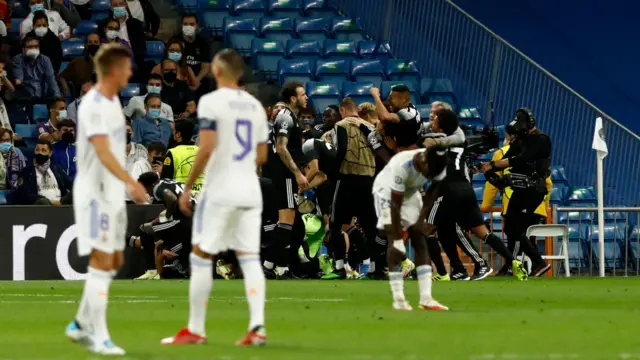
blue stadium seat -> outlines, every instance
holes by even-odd
[[[640,225],[632,229],[629,236],[628,248],[628,252],[630,255],[630,265],[637,270],[638,262],[640,259]]]
[[[330,20],[326,18],[313,18],[305,19],[299,18],[295,20],[295,30],[297,35],[299,39],[304,40],[314,40],[322,42],[328,38],[330,24]]]
[[[34,124],[16,124],[15,127],[16,134],[26,139],[37,139],[38,135],[36,131],[36,125]],[[48,111],[47,113],[46,117],[47,115],[48,117]]]
[[[362,34],[362,28],[358,19],[336,17],[332,19],[331,30],[334,36],[337,40],[348,41],[359,41],[364,39],[364,36]]]
[[[161,62],[163,58],[164,54],[164,48],[165,44],[161,41],[146,41],[146,50],[145,61],[151,61],[157,64]]]
[[[299,81],[304,84],[308,81],[313,81],[313,77],[311,67],[311,62],[303,60],[289,60],[283,59],[278,62],[278,77],[281,84],[283,84],[287,81]]]
[[[483,198],[484,188],[484,184],[473,184],[473,188],[476,196],[476,199],[480,202],[481,202]]]
[[[483,184],[484,185],[486,181],[484,174],[480,173],[474,173],[472,176],[472,183],[480,185],[481,184]]]
[[[315,109],[317,114],[321,114],[327,107],[327,106],[332,104],[337,105],[342,100],[340,89],[335,83],[313,82],[307,82],[306,87],[306,91]]]
[[[551,192],[550,197],[550,203],[552,204],[556,204],[560,205],[565,203],[565,198],[561,188],[554,187]]]
[[[420,105],[415,105],[415,106],[418,111],[423,122],[428,122],[429,120],[431,109],[431,104],[418,104]]]
[[[233,12],[238,16],[254,19],[257,22],[262,16],[266,14],[266,8],[263,0],[233,0],[232,3]]]
[[[420,74],[414,61],[400,60],[391,59],[386,61],[386,73],[387,77],[391,80],[411,81],[418,85],[420,81]]]
[[[568,212],[558,212],[558,223],[563,224],[575,223],[586,224],[590,225],[595,222],[594,218],[595,214],[590,212],[583,212],[572,211]],[[589,204],[582,204],[579,206],[589,206]],[[597,206],[594,203],[593,206]]]
[[[0,205],[3,205],[7,203],[6,195],[10,192],[7,190],[0,190]]]
[[[110,4],[111,4],[109,0],[92,0],[91,3],[91,8],[92,12],[99,11],[103,11],[108,12],[110,9]]]
[[[83,56],[85,47],[85,42],[82,40],[63,40],[61,46],[62,44],[62,54],[64,60],[71,60],[74,58]]]
[[[420,83],[420,94],[424,102],[433,102],[434,100],[430,101],[430,97],[435,96],[443,96],[453,100],[445,101],[451,104],[457,103],[453,89],[452,85],[451,80],[447,79],[437,78],[423,78]]]
[[[69,63],[69,62],[64,61],[66,62],[62,62],[59,70],[59,73],[61,73],[68,67]]]
[[[300,60],[301,59],[309,60],[314,61],[321,57],[321,47],[319,42],[314,40],[299,40],[293,39],[286,42],[286,53],[288,58]]]
[[[134,83],[130,83],[129,85],[120,92],[120,97],[127,100],[127,101],[134,96],[136,96],[140,95],[141,91],[145,86],[145,84]]]
[[[588,267],[589,261],[589,249],[587,241],[590,234],[588,225],[569,224],[568,243],[570,269],[583,269]],[[556,239],[556,248],[560,248],[562,239]]]
[[[569,201],[573,203],[586,203],[584,202],[592,203],[597,201],[597,197],[594,191],[593,187],[575,187],[571,193],[568,198]]]
[[[11,3],[9,3],[10,7],[9,11],[11,11],[12,16],[18,18],[22,18],[26,17],[30,13],[30,9],[26,7],[27,3],[23,4],[22,1],[14,1],[11,7]]]
[[[447,103],[451,105],[454,111],[458,111],[458,106],[454,97],[450,95],[440,94],[433,94],[427,96],[423,98],[423,101],[430,104],[436,101]]]
[[[382,98],[386,100],[392,88],[397,85],[406,85],[409,89],[411,93],[411,103],[415,105],[420,104],[421,102],[414,83],[410,81],[382,81],[380,89]]]
[[[303,6],[304,14],[308,17],[325,17],[327,18],[336,16],[338,14],[334,8],[328,6],[328,0],[303,0]]]
[[[207,29],[210,33],[220,35],[222,34],[224,18],[228,16],[230,8],[229,4],[230,0],[217,0],[213,1],[209,0],[198,0],[198,13],[200,17],[200,21],[203,28]]]
[[[38,122],[39,121],[43,120],[45,121],[49,119],[49,112],[46,104],[34,104],[33,106],[32,119],[33,119]]]
[[[376,85],[370,82],[345,82],[343,85],[343,97],[350,97],[358,104],[365,102],[375,103],[374,99],[370,94],[370,89]]]
[[[566,185],[568,182],[566,176],[564,167],[560,166],[551,166],[551,178],[554,185],[558,183],[561,183]]]
[[[250,56],[251,42],[253,38],[257,37],[258,34],[255,20],[252,18],[241,18],[225,17],[223,21],[223,25],[225,37],[225,46],[229,48],[234,48],[242,55],[246,57]]]
[[[269,40],[254,38],[252,41],[252,45],[251,56],[253,67],[263,73],[269,79],[274,81],[277,77],[278,61],[285,57],[285,52],[283,44],[279,41]]]
[[[12,18],[11,21],[11,28],[7,29],[8,36],[12,34],[17,36],[19,34],[20,30],[20,26],[21,22],[25,19],[21,18]]]
[[[272,16],[285,17],[289,17],[293,18],[297,17],[302,16],[302,6],[300,0],[268,0],[268,9],[271,15]]]
[[[352,60],[357,58],[355,42],[350,41],[328,40],[324,40],[324,52],[323,54],[325,58],[345,60]]]
[[[498,136],[501,141],[505,139],[506,137],[506,129],[505,125],[500,125],[496,126],[496,131],[498,132]]]
[[[387,41],[383,41],[379,42],[375,40],[362,40],[358,42],[358,55],[363,59],[378,59],[384,61],[393,58],[390,47],[389,43]]]
[[[622,225],[626,223],[627,221],[627,213],[625,212],[609,211],[605,211],[604,213],[604,217],[605,223],[615,224],[618,225]],[[597,220],[597,215],[596,218]]]
[[[175,0],[175,5],[178,11],[183,14],[186,13],[196,12],[198,5],[198,0]]]
[[[82,20],[78,25],[73,31],[73,34],[84,39],[88,34],[97,32],[98,27],[96,22],[91,20]]]
[[[476,107],[466,107],[460,109],[458,113],[459,118],[461,123],[463,124],[475,126],[484,126],[485,124],[483,119],[478,108]]]
[[[367,82],[380,83],[386,80],[384,73],[384,66],[380,60],[372,59],[367,59],[365,60],[353,60],[351,64],[351,76],[354,81],[363,82]]]
[[[109,17],[109,13],[107,10],[106,12],[102,11],[96,12],[98,11],[92,11],[91,21],[92,20],[98,22],[102,20],[106,19]]]
[[[264,17],[260,19],[260,30],[261,36],[267,39],[276,40],[282,41],[284,43],[293,38],[293,20],[290,18],[278,18]]]
[[[605,269],[619,268],[623,267],[624,247],[624,242],[626,231],[626,226],[617,226],[605,223],[603,236],[604,240],[605,251],[604,255]],[[592,225],[590,231],[591,245],[593,250],[594,258],[599,259],[599,227],[596,225]],[[594,260],[595,265],[599,263],[598,261]]]
[[[346,80],[348,80],[349,72],[349,62],[345,60],[332,60],[318,60],[316,63],[315,76],[318,81],[327,82],[339,83],[341,88],[341,84]]]

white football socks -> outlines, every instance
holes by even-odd
[[[106,313],[107,309],[109,288],[114,274],[110,271],[101,270],[89,267],[83,296],[77,318],[81,326],[86,326],[85,324],[89,323],[93,329],[95,338],[100,342],[111,339],[107,326],[107,322]]]
[[[260,259],[259,255],[239,255],[238,259],[244,278],[245,290],[250,312],[249,330],[253,329],[257,326],[262,326],[264,327],[266,287],[265,277],[260,265]]]
[[[204,259],[192,253],[190,255],[191,275],[189,287],[189,299],[190,303],[188,328],[190,332],[201,336],[205,336],[205,324],[208,301],[213,284],[213,267],[211,259]]]
[[[344,259],[340,259],[342,260],[336,260],[335,265],[336,270],[340,270],[344,269],[345,263]]]
[[[388,274],[389,278],[389,281],[391,289],[394,302],[404,302],[406,301],[404,293],[403,275],[402,272],[391,272],[391,270]]]
[[[421,265],[416,268],[417,277],[419,289],[420,297],[420,304],[425,304],[432,299],[432,291],[431,293],[432,285],[432,266],[428,265]]]

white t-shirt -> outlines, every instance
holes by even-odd
[[[131,13],[132,17],[137,19],[144,23],[145,19],[143,9],[141,4],[139,0],[127,0],[128,7]]]
[[[53,201],[60,201],[61,197],[61,192],[58,185],[57,181],[50,167],[47,172],[48,176],[45,178],[41,172],[36,170],[38,193],[41,196]]]
[[[256,169],[257,145],[268,143],[268,127],[267,118],[261,103],[251,95],[243,90],[227,88],[221,88],[202,97],[198,105],[198,116],[200,123],[200,131],[212,130],[216,131],[216,148],[208,161],[205,171],[204,186],[199,198],[200,202],[210,202],[221,205],[237,207],[262,207],[262,198],[260,185]]]
[[[59,36],[62,35],[64,39],[69,39],[71,34],[71,30],[69,26],[62,18],[58,12],[53,10],[45,10],[46,14],[48,18],[49,25],[49,29],[55,34]],[[20,23],[20,38],[23,39],[26,34],[33,30],[33,13],[31,13]]]
[[[405,199],[409,198],[421,189],[427,181],[426,177],[415,169],[413,159],[417,153],[425,151],[424,149],[417,149],[415,150],[403,151],[394,155],[383,169],[377,176],[374,182],[374,192],[383,189],[390,189],[398,193],[403,193]]]
[[[116,94],[112,99],[107,98],[95,88],[92,88],[83,98],[78,110],[78,121],[76,141],[77,172],[73,187],[74,201],[87,202],[94,200],[107,202],[115,206],[125,206],[125,184],[109,172],[102,164],[98,158],[90,139],[96,136],[107,136],[110,149],[120,165],[124,168],[126,161],[126,123],[121,104]]]

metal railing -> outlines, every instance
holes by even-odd
[[[337,7],[347,15],[359,18],[366,33],[376,39],[389,41],[393,53],[396,57],[416,61],[423,77],[450,78],[459,104],[467,106],[480,106],[488,123],[503,125],[512,118],[516,109],[523,106],[530,107],[536,115],[539,128],[549,134],[553,141],[553,163],[565,166],[568,179],[573,186],[596,186],[596,158],[591,148],[596,117],[602,116],[610,154],[604,163],[605,185],[605,203],[612,205],[640,206],[640,138],[592,104],[520,51],[465,12],[450,0],[330,0],[330,4]]]

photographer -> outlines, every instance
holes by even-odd
[[[511,189],[512,191],[509,202],[504,214],[504,230],[509,239],[514,239],[519,243],[522,250],[533,262],[532,275],[537,277],[541,276],[549,270],[551,266],[544,261],[536,248],[526,236],[526,231],[530,225],[540,224],[540,220],[535,211],[541,204],[549,192],[546,181],[550,174],[551,152],[551,141],[548,135],[536,129],[536,120],[530,109],[522,108],[516,111],[515,118],[508,126],[509,131],[516,136],[503,159],[483,164],[481,170],[485,175],[488,181],[498,188]],[[501,177],[495,172],[512,168]]]

